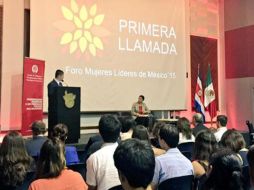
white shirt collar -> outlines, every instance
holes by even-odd
[[[116,143],[103,143],[102,147],[108,146],[112,146],[110,145],[114,146],[112,145],[118,146],[118,142],[114,142]]]
[[[57,82],[58,86],[61,81],[57,80],[59,79],[54,78],[54,80]]]

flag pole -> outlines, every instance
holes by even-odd
[[[213,124],[212,121],[213,123],[213,119],[210,115],[211,119],[211,129]]]

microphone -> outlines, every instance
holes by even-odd
[[[68,87],[68,85],[64,80],[60,81],[66,86]]]

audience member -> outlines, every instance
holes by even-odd
[[[203,130],[207,130],[206,126],[204,126],[203,122],[204,124],[204,122],[202,114],[198,113],[196,113],[195,115],[194,113],[192,120],[192,124],[194,125],[193,132],[194,136],[196,137],[199,132]]]
[[[133,129],[136,125],[136,124],[135,120],[131,117],[127,117],[129,118],[125,118],[123,121],[121,131],[120,137],[121,135],[121,140],[124,140],[132,138]]]
[[[217,130],[214,134],[216,138],[217,142],[219,142],[220,141],[222,136],[227,130],[227,125],[226,127],[227,123],[227,117],[224,115],[218,115],[217,117],[217,121],[216,126],[217,124]]]
[[[179,130],[179,144],[184,143],[190,142],[194,142],[195,141],[195,137],[193,136],[192,131],[190,127],[190,123],[188,119],[185,117],[180,118],[177,122],[177,126]]]
[[[40,152],[40,156],[38,162],[36,176],[36,180],[30,184],[29,190],[49,190],[53,189],[62,190],[87,190],[87,186],[82,177],[79,173],[73,171],[66,168],[64,152],[64,143],[60,139],[54,138],[56,139],[48,139],[43,145]]]
[[[119,121],[115,116],[111,115],[103,115],[99,122],[99,132],[103,139],[104,143],[101,148],[90,156],[87,161],[87,172],[86,176],[87,178],[87,182],[89,186],[89,190],[93,189],[102,190],[106,190],[121,184],[119,179],[117,170],[114,164],[113,155],[118,145],[117,141],[119,137],[120,133],[121,125]]]
[[[137,125],[139,126],[134,127],[133,131],[132,138],[138,139],[144,141],[148,142],[147,143],[151,144],[150,141],[148,132],[147,128],[141,125]],[[161,155],[165,153],[165,150],[157,148],[151,145],[153,151],[155,156],[157,156]]]
[[[85,148],[85,154],[86,152],[85,159],[86,161],[90,156],[91,155],[95,152],[100,149],[103,144],[103,140],[100,134],[90,137],[88,142]]]
[[[32,123],[31,129],[32,129],[33,138],[26,141],[25,146],[26,144],[26,149],[29,155],[33,157],[38,157],[40,152],[40,150],[43,144],[47,139],[48,138],[43,135],[46,133],[46,127],[44,122],[40,121],[34,121],[36,122]]]
[[[25,147],[24,141],[21,135],[17,132],[12,131],[14,132],[9,132],[4,138],[0,148],[0,189],[3,190],[12,190],[21,188],[22,190],[22,184],[26,177],[27,172],[30,170],[32,159],[28,154]]]
[[[51,136],[52,138],[56,138],[60,139],[65,145],[66,138],[67,140],[68,132],[68,127],[64,124],[58,124],[54,126],[52,130],[52,134]],[[79,163],[79,160],[76,148],[75,146],[67,146],[66,144],[65,148],[65,152],[66,164],[69,165],[75,163]]]
[[[118,170],[119,176],[122,186],[126,190],[135,190],[133,189],[147,190],[151,188],[149,187],[154,175],[155,161],[154,155],[150,145],[148,143],[135,139],[128,139],[128,140],[121,142],[117,148],[114,154],[114,159],[115,165]]]
[[[248,162],[249,166],[249,172],[250,180],[252,188],[252,190],[254,189],[254,145],[252,146],[251,146],[248,152],[247,157]]]
[[[154,147],[159,148],[161,148],[159,142],[159,131],[162,126],[164,126],[165,123],[163,122],[158,122],[154,124],[151,135],[150,136],[151,143]]]
[[[210,171],[209,172],[208,177],[202,189],[205,190],[243,190],[244,188],[243,179],[241,173],[241,162],[239,158],[235,153],[230,150],[221,149],[221,150],[213,154],[210,159],[209,164]]]
[[[218,148],[216,139],[213,133],[208,130],[204,130],[206,131],[201,131],[197,136],[195,141],[193,155],[193,159],[194,161],[192,163],[194,170],[194,175],[197,179],[198,178],[202,176],[208,172],[209,165],[209,161],[210,157],[217,149]]]
[[[177,146],[179,142],[179,133],[177,127],[169,125],[170,124],[164,124],[164,125],[160,130],[159,135],[159,139],[160,145],[163,149],[167,151],[166,153],[160,156],[156,157],[156,162],[155,171],[152,184],[153,189],[157,189],[158,185],[162,182],[168,179],[178,177],[193,175],[193,168],[191,162],[178,150]]]
[[[248,165],[247,156],[248,150],[244,147],[246,147],[246,144],[244,139],[241,133],[240,133],[234,129],[228,129],[223,135],[221,139],[220,143],[222,147],[230,149],[238,155],[242,162],[243,167]]]

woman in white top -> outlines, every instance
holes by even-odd
[[[177,126],[179,130],[179,144],[184,143],[191,142],[195,142],[195,138],[190,127],[190,123],[188,119],[185,117],[183,117],[179,119],[177,123]]]

